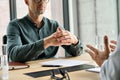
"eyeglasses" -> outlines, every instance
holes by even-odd
[[[50,1],[48,0],[32,0],[36,3],[40,3],[43,2],[48,3]]]
[[[59,77],[55,76],[55,73],[53,69],[51,72],[51,80],[70,80],[70,78],[66,70],[59,69],[59,71],[62,76],[63,77]]]

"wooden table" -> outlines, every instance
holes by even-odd
[[[42,60],[39,60],[27,62],[28,65],[29,63],[30,67],[30,68],[23,69],[17,70],[15,70],[9,71],[9,80],[50,80],[50,76],[41,77],[37,78],[29,77],[31,76],[24,75],[24,73],[32,72],[44,70],[53,69],[52,67],[41,67],[40,62],[48,61],[51,60],[55,60],[53,59],[46,59]],[[68,73],[70,77],[71,80],[100,80],[99,73],[89,72],[85,70],[78,70],[80,71],[70,72]],[[89,61],[89,64],[96,64],[94,62],[88,54],[82,54],[81,56],[69,58],[67,59],[78,60],[82,60]]]

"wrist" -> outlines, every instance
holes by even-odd
[[[44,38],[44,47],[45,49],[49,47],[50,46],[50,42],[49,38]]]
[[[76,37],[76,35],[72,44],[75,45],[76,45],[80,42],[79,41]]]
[[[100,68],[106,59],[102,59],[98,61],[95,62],[100,66]]]

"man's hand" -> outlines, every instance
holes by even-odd
[[[68,31],[66,30],[62,30],[62,29],[58,27],[56,32],[49,36],[45,38],[44,39],[44,48],[46,48],[50,46],[55,46],[68,45],[74,44],[74,45],[78,43],[78,40],[76,36],[72,34]]]
[[[110,51],[109,48],[108,37],[106,36],[104,36],[104,49],[105,50],[101,51],[90,45],[88,45],[86,46],[90,49],[86,49],[85,51],[90,54],[90,55],[95,62],[100,66],[101,66],[103,62],[107,59],[108,59]]]
[[[110,43],[110,48],[112,52],[115,50],[117,43],[117,41],[113,40],[111,40]]]
[[[53,33],[53,34],[45,38],[44,39],[44,47],[45,49],[50,46],[60,46],[64,43],[59,42],[54,35],[57,33]]]
[[[68,31],[66,30],[62,30],[62,29],[58,27],[56,33],[55,32],[54,36],[57,40],[57,41],[62,43],[62,45],[69,45],[74,44],[74,45],[78,43],[78,40],[76,36],[72,34]]]

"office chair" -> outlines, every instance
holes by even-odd
[[[3,42],[2,40],[3,44],[7,44],[7,36],[5,34],[3,37]]]

